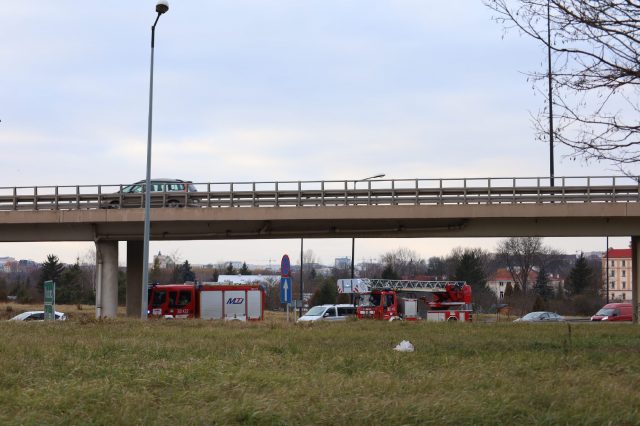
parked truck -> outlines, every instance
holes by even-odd
[[[338,280],[338,289],[339,293],[353,293],[356,306],[356,314],[358,318],[370,318],[383,320],[400,319],[411,321],[422,319],[430,321],[472,321],[471,287],[463,281],[428,281],[373,279]]]
[[[149,290],[148,317],[177,318],[193,318],[227,320],[255,321],[264,319],[265,290],[258,284],[245,284],[241,285],[210,283],[186,283],[184,284],[152,285]]]

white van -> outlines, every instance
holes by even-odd
[[[356,312],[356,307],[351,304],[326,304],[312,307],[308,312],[297,320],[299,322],[328,321],[345,321],[348,317],[355,316]]]

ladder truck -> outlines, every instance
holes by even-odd
[[[339,293],[355,294],[356,314],[358,318],[369,318],[385,320],[401,319],[411,321],[422,319],[430,321],[472,321],[471,287],[463,281],[428,281],[406,280],[370,279],[340,279],[337,284]]]

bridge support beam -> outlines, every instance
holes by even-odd
[[[97,263],[96,310],[96,318],[115,318],[117,313],[118,299],[118,241],[97,241],[96,244]]]
[[[140,318],[141,300],[141,286],[143,275],[142,267],[143,257],[143,242],[138,240],[127,241],[127,278],[126,301],[126,311],[127,317],[133,317]]]
[[[640,236],[632,236],[631,240],[632,252],[632,295],[633,317],[633,323],[638,325],[638,296],[640,273],[639,266],[640,268]]]

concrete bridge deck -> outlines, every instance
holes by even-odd
[[[640,235],[640,185],[637,178],[618,177],[572,177],[556,178],[554,187],[547,178],[409,179],[370,181],[318,181],[219,183],[196,183],[197,192],[182,193],[162,192],[153,194],[163,207],[169,199],[180,197],[181,208],[153,208],[151,214],[153,240],[165,240],[322,237],[494,237],[517,236],[613,236]],[[78,186],[0,187],[0,241],[55,241],[134,240],[142,238],[144,215],[142,194],[119,193],[125,185]],[[130,208],[109,209],[113,202]]]

